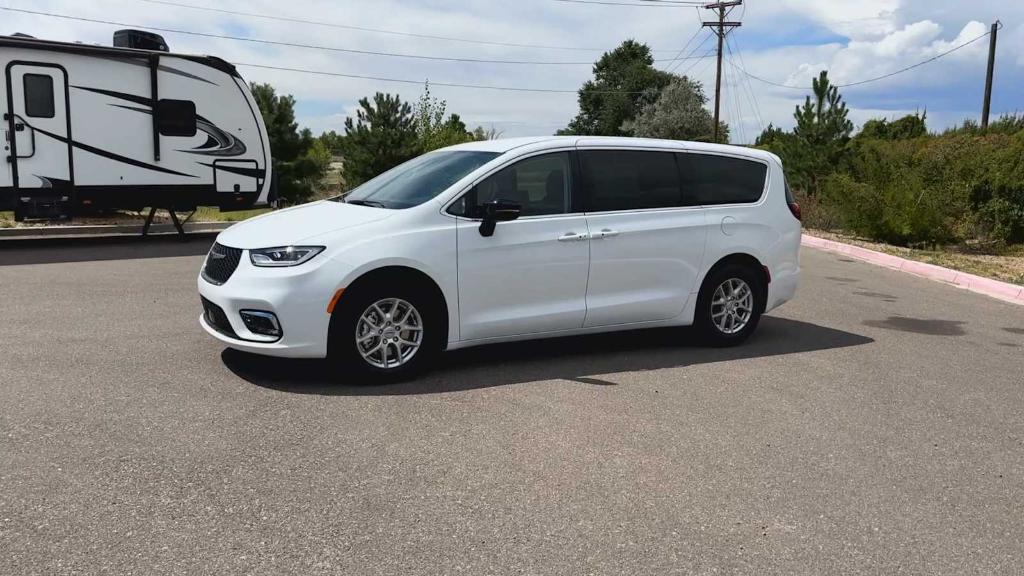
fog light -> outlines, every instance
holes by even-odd
[[[275,314],[270,312],[249,310],[241,310],[240,314],[244,323],[248,330],[255,334],[274,337],[278,337],[282,336],[282,331]]]

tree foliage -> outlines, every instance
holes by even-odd
[[[805,225],[841,228],[874,239],[896,244],[931,244],[969,241],[992,247],[1024,242],[1024,152],[1024,120],[1013,116],[1001,118],[986,133],[970,121],[941,135],[928,135],[925,113],[906,116],[893,121],[881,119],[869,120],[855,138],[851,139],[852,126],[840,94],[823,73],[814,83],[814,95],[795,111],[796,128],[790,133],[771,126],[760,135],[757,144],[782,156],[788,180],[804,202]]]
[[[908,115],[891,122],[885,119],[871,119],[866,122],[856,137],[858,139],[902,140],[922,137],[927,135],[927,111],[922,114]]]
[[[1024,115],[1013,113],[1015,114],[1005,114],[990,123],[987,129],[983,129],[978,121],[971,119],[967,119],[958,126],[946,130],[942,135],[966,135],[979,136],[985,134],[994,134],[1013,135],[1018,133],[1024,129]]]
[[[625,123],[637,117],[644,105],[649,103],[652,91],[657,94],[669,84],[673,78],[671,74],[656,69],[650,47],[633,40],[628,40],[614,50],[606,53],[593,66],[594,79],[587,81],[579,91],[579,113],[560,134],[620,136],[629,135],[623,128]]]
[[[339,134],[333,130],[322,133],[319,139],[330,152],[333,155],[342,155],[343,141],[344,136]]]
[[[670,83],[659,92],[652,90],[648,92],[646,100],[635,119],[625,121],[622,127],[623,132],[633,136],[666,139],[704,141],[712,141],[714,133],[714,120],[711,113],[704,107],[708,100],[700,83],[685,77],[673,77]],[[719,141],[728,142],[728,126],[724,123],[720,123]]]
[[[782,132],[771,126],[758,138],[757,142],[782,157],[786,165],[788,177],[791,185],[813,195],[819,193],[822,179],[833,171],[846,154],[854,124],[847,118],[849,112],[836,86],[831,85],[825,70],[812,83],[812,96],[807,96],[804,105],[796,107],[794,114],[796,125],[791,133]]]
[[[344,160],[343,174],[346,186],[354,187],[420,154],[419,139],[412,107],[398,96],[377,92],[371,101],[366,98],[360,99],[355,121],[350,117],[345,120],[345,135],[342,141]]]
[[[426,152],[453,145],[472,141],[476,138],[473,133],[469,132],[465,124],[457,114],[447,115],[447,102],[431,96],[429,82],[424,85],[424,91],[413,110],[420,152]]]
[[[278,196],[287,204],[295,204],[307,200],[313,193],[314,186],[320,179],[327,167],[322,155],[309,156],[316,140],[308,129],[299,130],[294,113],[295,99],[290,95],[277,95],[274,88],[268,84],[251,84],[251,91],[263,118],[269,138],[273,160],[273,169],[278,179]]]
[[[755,139],[755,147],[770,147],[780,145],[779,143],[786,137],[787,133],[783,130],[770,123],[766,129]]]
[[[1019,161],[1024,155],[1024,130],[1014,135],[994,134],[981,137],[957,134],[898,140],[869,138],[860,141],[845,167],[824,179],[822,200],[838,209],[840,226],[869,237],[897,244],[962,242],[972,240],[1001,245],[1024,242],[1024,165]]]

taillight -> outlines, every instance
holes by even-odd
[[[788,205],[789,209],[794,217],[798,220],[802,220],[802,213],[801,208],[799,204],[795,202],[789,202]]]

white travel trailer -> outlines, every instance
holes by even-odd
[[[262,118],[247,85],[232,65],[216,57],[170,54],[162,38],[154,34],[127,30],[114,34],[114,47],[48,41],[22,36],[0,36],[0,67],[4,70],[0,95],[5,163],[0,163],[0,210],[14,210],[17,218],[65,218],[84,211],[107,208],[136,209],[158,207],[187,212],[198,206],[216,206],[223,210],[247,209],[274,200],[270,145]]]

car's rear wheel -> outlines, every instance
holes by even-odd
[[[414,288],[386,287],[375,285],[342,295],[337,318],[332,322],[331,355],[339,380],[354,383],[376,383],[401,380],[412,376],[423,370],[439,351],[440,327],[436,310],[429,297]]]
[[[711,272],[705,281],[699,294],[696,313],[695,324],[703,341],[715,346],[727,346],[739,344],[747,339],[757,327],[764,307],[764,290],[758,273],[749,267],[737,264],[728,264]]]

